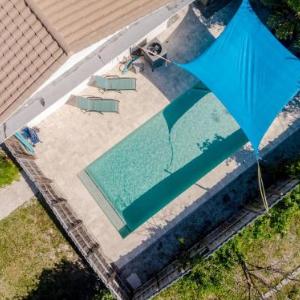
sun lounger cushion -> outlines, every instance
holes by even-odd
[[[77,96],[76,99],[76,106],[83,110],[87,111],[106,112],[118,112],[119,110],[119,101],[112,99],[93,98],[89,98],[81,96]]]
[[[134,78],[120,77],[108,77],[94,76],[89,84],[104,90],[118,90],[116,91],[125,90],[136,90],[136,79]]]
[[[32,157],[35,153],[35,151],[33,147],[27,139],[25,138],[24,137],[20,132],[16,132],[14,136],[16,137],[24,151],[29,155],[32,155]]]

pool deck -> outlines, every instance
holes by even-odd
[[[176,224],[240,174],[249,166],[254,163],[254,157],[249,150],[249,145],[221,164],[178,197],[138,229],[123,240],[78,178],[78,174],[88,165],[165,107],[170,101],[186,91],[196,82],[194,78],[172,64],[152,72],[146,64],[145,72],[136,75],[131,73],[126,74],[137,78],[137,91],[117,93],[113,92],[102,94],[93,88],[87,87],[81,94],[89,94],[110,97],[120,100],[120,114],[108,113],[85,113],[74,107],[67,104],[39,124],[41,143],[36,147],[37,153],[37,163],[46,176],[54,180],[55,184],[66,197],[74,210],[98,243],[107,259],[121,268]],[[186,8],[179,13],[178,20],[161,35],[160,39],[167,44],[170,58],[180,62],[188,61],[206,49],[223,29],[222,22],[229,20],[237,6],[235,1],[219,12],[209,20],[204,20],[197,10]],[[300,109],[294,108],[289,113],[285,112],[281,114],[274,123],[263,142],[264,146],[273,147],[272,141],[279,136],[283,137],[300,126]],[[119,70],[114,69],[109,74],[119,74]]]

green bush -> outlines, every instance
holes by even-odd
[[[300,158],[299,160],[295,162],[290,165],[288,165],[287,169],[287,173],[291,176],[297,178],[299,178],[300,176]]]
[[[253,224],[245,228],[236,236],[231,240],[225,244],[207,259],[199,258],[190,262],[192,269],[191,273],[160,295],[157,299],[228,299],[232,300],[237,299],[241,299],[240,289],[237,285],[236,278],[239,269],[241,273],[241,266],[245,265],[252,260],[259,264],[265,265],[269,252],[268,247],[272,248],[275,255],[281,253],[276,250],[285,236],[287,241],[292,236],[291,232],[299,225],[300,209],[300,184],[294,190],[275,206],[266,214],[257,219]],[[298,177],[300,174],[300,160],[285,166],[290,175]],[[291,299],[296,299],[299,291],[295,289],[289,295]],[[295,231],[300,235],[300,229]],[[285,244],[283,244],[281,249],[285,249]],[[297,245],[295,245],[295,252],[297,252]],[[259,262],[255,260],[259,258]],[[266,252],[263,251],[264,247]]]
[[[268,19],[267,23],[274,32],[278,38],[280,40],[293,51],[296,55],[300,55],[300,0],[260,0],[264,5],[270,9],[270,15]]]

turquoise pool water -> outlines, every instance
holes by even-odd
[[[87,167],[80,175],[82,181],[119,232],[124,237],[141,225],[171,201],[247,142],[246,137],[228,112],[213,94],[198,85],[173,101],[163,110]]]

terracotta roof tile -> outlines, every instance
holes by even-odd
[[[0,123],[8,117],[17,107],[21,105],[26,98],[53,72],[51,66],[58,66],[57,62],[66,58],[66,54],[58,44],[53,36],[41,22],[35,14],[26,4],[25,0],[0,0],[0,64]]]
[[[47,52],[42,53],[40,54],[38,59],[36,60],[40,60],[43,62],[41,63],[48,61],[46,60],[50,59],[51,55]]]
[[[14,23],[18,26],[20,26],[23,22],[24,21],[23,17],[19,14],[14,18]]]
[[[31,11],[28,7],[24,7],[26,8],[22,9],[21,14],[24,19],[28,19],[31,15],[32,17],[32,13]]]
[[[21,63],[20,64],[18,60],[15,60],[16,64],[15,68],[14,66],[15,71],[19,74],[20,77],[20,75],[23,71],[25,68]]]
[[[52,53],[53,58],[57,59],[57,58],[61,56],[61,49],[57,49],[56,51]]]
[[[51,44],[52,42],[52,38],[48,35],[44,36],[46,37],[41,38],[41,42],[47,46]]]
[[[16,59],[21,63],[24,58],[26,55],[26,53],[22,51],[18,51],[20,52],[16,53]]]

